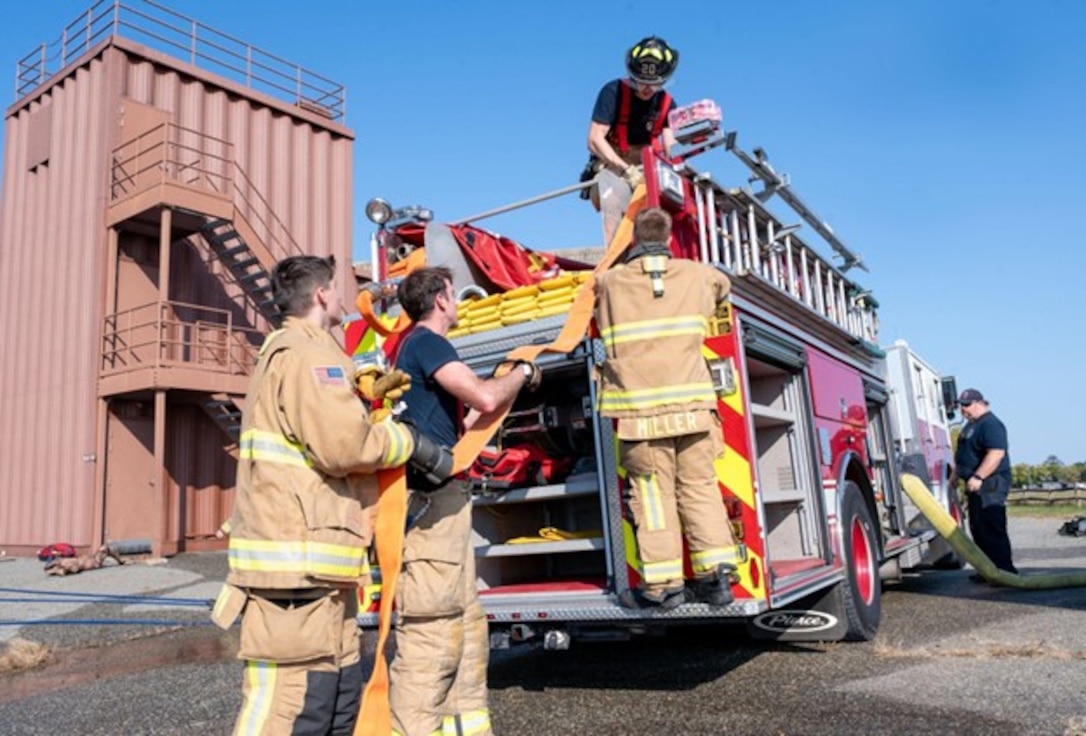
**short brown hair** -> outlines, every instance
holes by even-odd
[[[672,224],[671,216],[664,210],[657,207],[643,209],[636,217],[634,223],[634,242],[638,244],[647,243],[660,243],[667,244],[670,239]]]
[[[404,310],[411,319],[416,322],[427,317],[433,311],[436,296],[444,292],[448,283],[452,283],[453,277],[452,271],[446,267],[425,267],[412,272],[397,286],[397,297]]]
[[[276,264],[271,275],[272,294],[276,305],[284,316],[305,316],[313,305],[313,296],[319,288],[328,287],[335,277],[336,271],[334,256],[323,257],[304,255],[284,258]]]

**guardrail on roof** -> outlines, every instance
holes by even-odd
[[[344,86],[174,11],[151,0],[144,0],[137,5],[116,0],[99,0],[64,28],[59,39],[41,45],[18,61],[15,88],[17,99],[41,85],[104,39],[114,35],[130,39],[284,101],[333,120],[342,121],[345,114],[345,90]]]

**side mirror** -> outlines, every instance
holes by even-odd
[[[946,410],[948,420],[954,419],[956,415],[958,390],[957,392],[956,381],[955,376],[947,376],[940,379],[941,385],[943,404]]]

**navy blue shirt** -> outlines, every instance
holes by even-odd
[[[643,146],[651,143],[651,134],[664,94],[663,90],[658,91],[648,100],[643,100],[637,96],[636,91],[631,88],[629,92],[630,108],[627,123],[627,137],[629,146]],[[609,125],[613,129],[617,124],[619,117],[619,86],[623,80],[616,79],[604,86],[599,93],[592,114],[593,122]],[[668,109],[661,111],[665,118],[664,128],[668,127],[666,115],[676,106],[671,99]]]
[[[1005,426],[993,413],[987,412],[977,420],[967,423],[959,435],[955,458],[956,470],[959,478],[966,480],[975,473],[989,450],[1003,450],[1005,454],[994,474],[1005,475],[1009,480],[1011,471],[1007,433]]]
[[[442,388],[433,377],[434,373],[448,363],[460,360],[457,352],[448,340],[425,327],[416,326],[406,337],[400,347],[395,366],[411,376],[411,387],[403,397],[406,407],[404,416],[414,422],[418,430],[437,443],[450,448],[454,446],[460,435],[461,419],[461,409],[458,400]]]

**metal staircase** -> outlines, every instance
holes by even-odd
[[[281,316],[272,296],[271,279],[269,273],[257,255],[230,220],[210,217],[200,229],[201,235],[236,282],[254,302],[262,315],[274,326],[278,326]]]
[[[225,393],[214,393],[207,399],[203,401],[201,405],[206,414],[214,421],[235,444],[239,441],[241,428],[243,397],[233,395]]]

